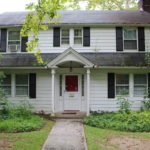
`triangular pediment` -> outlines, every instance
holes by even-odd
[[[67,62],[71,62],[69,61],[76,62],[82,64],[87,67],[93,67],[94,65],[94,64],[80,54],[78,52],[71,48],[68,49],[58,56],[53,60],[52,61],[48,63],[47,67],[49,68],[56,67],[61,64]]]

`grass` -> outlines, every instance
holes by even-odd
[[[7,140],[7,145],[5,144],[7,150],[41,150],[41,148],[45,141],[49,133],[53,126],[54,122],[50,121],[47,121],[44,127],[41,129],[37,131],[28,132],[18,133],[1,133],[0,136],[0,141],[4,140],[3,139]]]
[[[137,132],[124,132],[113,130],[106,129],[102,129],[94,127],[92,127],[85,125],[84,127],[86,139],[87,141],[87,143],[89,150],[112,150],[110,149],[121,150],[116,146],[118,145],[111,145],[108,140],[109,138],[122,136],[126,136],[135,138],[139,138],[148,139],[150,140],[150,133],[142,132],[143,133]]]

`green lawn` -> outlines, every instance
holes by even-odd
[[[126,146],[130,146],[128,145],[129,143],[131,147],[135,141],[135,144],[136,144],[140,141],[143,141],[143,139],[145,143],[143,143],[143,145],[146,144],[147,147],[150,147],[150,133],[146,132],[148,133],[142,132],[143,133],[135,132],[125,132],[117,131],[113,130],[103,129],[92,127],[86,125],[84,126],[85,134],[89,150],[121,150],[121,149],[118,145],[120,144],[113,143],[113,145],[110,141],[110,139],[115,139],[116,137],[118,141],[125,138],[127,141],[125,145]],[[142,146],[144,147],[139,150],[143,150],[145,146]],[[123,141],[124,143],[126,142],[124,141]],[[138,145],[136,145],[139,148]]]
[[[55,123],[51,121],[47,121],[46,124],[41,130],[29,132],[19,133],[0,133],[0,144],[2,148],[4,145],[4,150],[41,150],[41,148],[45,141],[48,135],[54,124]],[[3,147],[2,149],[3,150]],[[1,148],[0,149],[1,150]]]

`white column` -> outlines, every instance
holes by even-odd
[[[51,90],[52,94],[52,112],[54,115],[55,109],[55,71],[54,67],[51,71],[51,75],[52,75],[51,79],[52,87],[51,86],[52,92]]]
[[[90,110],[90,70],[91,69],[87,68],[87,116],[88,116],[90,112],[89,108]]]
[[[11,78],[11,95],[14,99],[16,91],[15,84],[15,75],[16,74],[12,73]]]
[[[129,76],[129,96],[132,97],[133,97],[134,93],[134,78],[132,73],[130,73]]]

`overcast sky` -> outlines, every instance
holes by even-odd
[[[38,0],[0,0],[0,13],[6,12],[10,11],[8,12],[13,11],[24,11],[25,9],[25,5],[31,2],[34,2]]]

